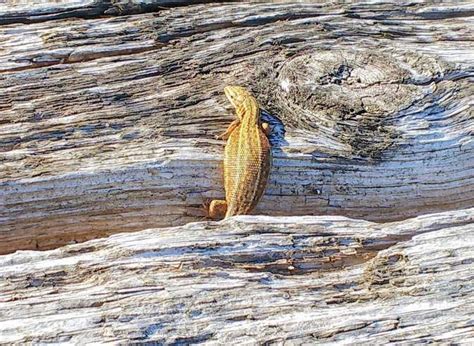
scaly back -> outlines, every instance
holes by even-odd
[[[246,89],[237,86],[225,87],[225,92],[229,100],[235,108],[238,117],[240,121],[240,125],[233,131],[228,139],[225,151],[224,164],[224,182],[226,194],[227,208],[226,218],[233,215],[247,214],[253,209],[264,192],[268,178],[271,162],[269,141],[261,128],[259,119],[260,113],[259,107],[257,101]]]

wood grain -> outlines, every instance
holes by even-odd
[[[335,5],[285,4],[213,4],[189,6],[127,16],[104,15],[79,18],[74,14],[52,20],[4,21],[14,10],[2,8],[0,33],[0,254],[20,249],[45,249],[119,232],[180,225],[203,218],[202,201],[222,198],[222,144],[212,139],[234,119],[223,94],[224,85],[239,84],[249,87],[271,114],[280,118],[273,133],[273,166],[267,190],[255,213],[273,215],[342,215],[376,221],[399,220],[426,213],[472,207],[474,203],[473,76],[473,5],[465,4],[450,5],[413,3],[404,7],[387,4]],[[74,11],[96,6],[101,2],[78,2]],[[50,6],[48,14],[64,13],[66,4]],[[33,6],[27,14],[33,16],[41,10]]]
[[[128,343],[132,342],[232,344],[253,343],[397,343],[473,343],[474,285],[474,208],[422,216],[397,223],[379,224],[337,216],[274,217],[262,216],[241,216],[220,222],[192,223],[180,227],[148,230],[118,235],[44,252],[22,251],[0,257],[0,343],[35,343],[56,342],[79,343]]]

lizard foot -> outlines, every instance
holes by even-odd
[[[267,123],[263,122],[261,125],[263,131],[267,137],[270,135],[271,131],[270,125]]]
[[[224,200],[212,200],[210,201],[206,201],[202,204],[205,209],[205,214],[207,219],[211,219],[213,220],[220,219],[224,218],[225,215],[227,210],[227,202]]]

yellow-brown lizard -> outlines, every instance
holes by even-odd
[[[225,200],[212,200],[209,206],[208,216],[212,218],[219,218],[250,213],[258,202],[266,187],[271,165],[271,154],[270,145],[267,136],[270,131],[268,124],[260,122],[260,109],[256,100],[245,88],[238,86],[228,86],[223,90],[231,104],[235,107],[237,119],[231,123],[227,130],[216,138],[221,139],[227,139],[224,156],[224,178]]]

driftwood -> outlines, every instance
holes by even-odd
[[[180,227],[149,230],[112,236],[45,252],[23,251],[0,257],[0,340],[6,343],[19,342],[121,343],[150,341],[183,344],[205,342],[213,344],[331,342],[380,344],[390,342],[424,343],[429,342],[474,342],[474,269],[474,208],[424,216],[395,223],[379,224],[337,216],[287,217],[245,216],[218,223],[193,223]]]
[[[274,125],[272,138],[274,159],[269,186],[255,214],[280,215],[321,215],[336,214],[376,221],[400,220],[427,213],[474,206],[474,160],[472,96],[473,51],[472,4],[432,6],[415,2],[402,6],[386,4],[339,5],[290,4],[210,4],[164,9],[175,2],[126,2],[78,1],[72,4],[3,5],[0,9],[0,136],[0,254],[20,249],[44,249],[114,233],[156,227],[175,226],[202,219],[202,202],[223,196],[221,164],[223,142],[212,139],[234,118],[222,91],[226,84],[244,84],[254,92]]]
[[[146,342],[186,344],[273,343],[378,343],[474,342],[474,209],[473,30],[474,6],[470,4],[381,3],[359,4],[213,4],[172,7],[200,1],[123,1],[79,0],[67,3],[48,1],[0,5],[0,255],[0,292],[0,344],[62,342],[82,344]],[[221,166],[223,142],[212,139],[235,118],[222,90],[228,84],[239,84],[251,89],[264,109],[262,117],[272,125],[273,166],[266,194],[253,215],[216,222],[202,222],[202,202],[223,196]],[[128,231],[138,231],[61,247],[61,245]],[[57,248],[46,252],[15,250]]]

